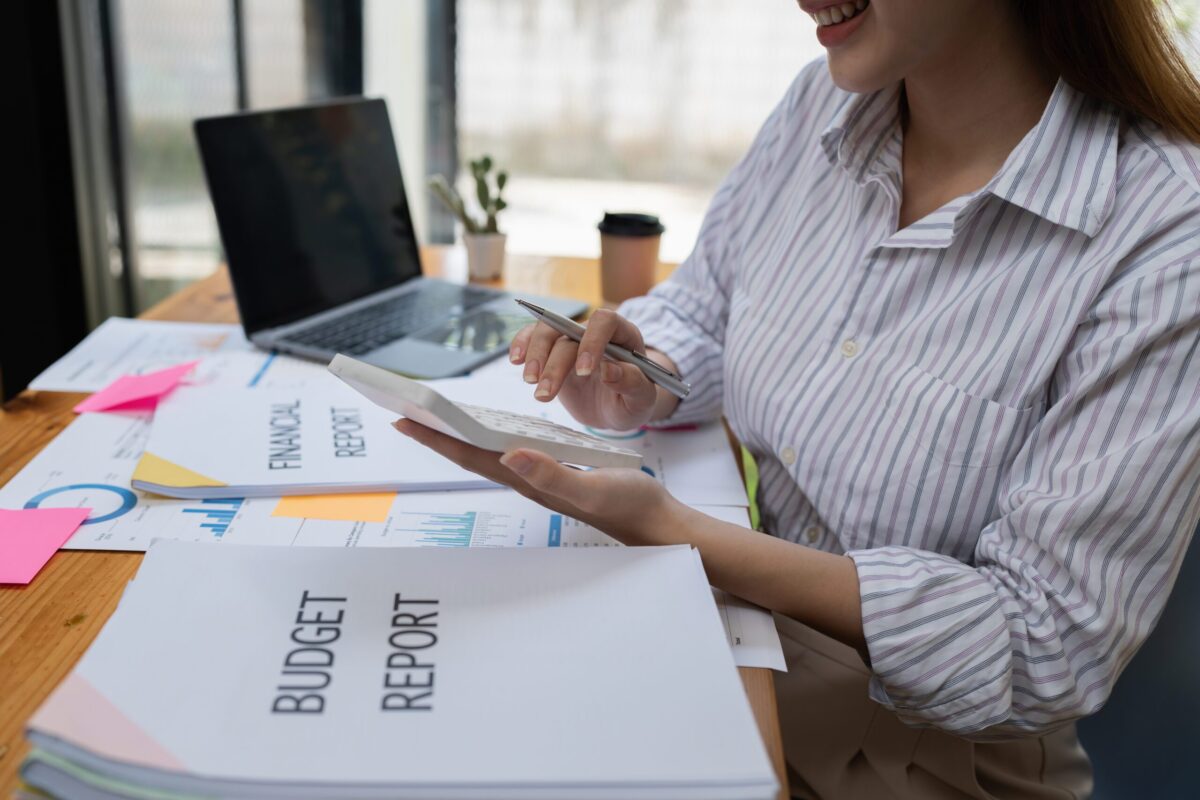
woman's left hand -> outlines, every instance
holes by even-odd
[[[544,506],[584,522],[629,545],[670,544],[683,543],[679,533],[682,506],[654,478],[640,470],[623,468],[580,470],[560,464],[548,455],[529,449],[520,449],[501,454],[479,448],[404,418],[394,423],[397,430],[468,470],[509,487]]]

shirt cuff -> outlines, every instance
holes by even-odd
[[[639,328],[646,346],[664,353],[674,362],[682,379],[692,387],[687,398],[680,401],[672,415],[658,424],[675,425],[707,422],[720,418],[723,405],[723,353],[720,347],[677,313],[669,304],[654,296],[643,296],[627,301],[618,308],[619,313]]]
[[[1007,720],[1011,713],[1012,680],[1009,632],[999,599],[990,583],[971,567],[947,556],[912,548],[887,547],[849,552],[858,573],[864,632],[873,674],[868,691],[871,698],[896,713],[906,724],[929,726],[967,737]]]

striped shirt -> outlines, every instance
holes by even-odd
[[[906,721],[980,739],[1037,734],[1097,710],[1159,616],[1200,513],[1200,150],[1058,83],[1041,118],[987,185],[896,231],[901,192],[900,87],[860,96],[838,90],[821,60],[804,69],[711,203],[694,251],[669,280],[621,309],[696,387],[671,422],[706,420],[722,413],[758,462],[764,529],[788,540],[852,557],[857,567],[873,697]]]

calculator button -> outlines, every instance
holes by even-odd
[[[622,453],[636,456],[637,453],[614,446],[604,440],[540,418],[479,407],[464,403],[457,403],[460,408],[480,423],[493,430],[504,433],[516,434],[524,437],[563,444],[584,446],[594,450],[612,453]]]

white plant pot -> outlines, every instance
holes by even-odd
[[[467,254],[469,275],[471,280],[491,280],[499,278],[503,272],[507,234],[493,233],[474,234],[466,233],[464,237]]]

